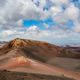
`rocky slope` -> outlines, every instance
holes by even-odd
[[[0,55],[1,55],[13,52],[14,53],[16,53],[16,56],[21,54],[22,55],[35,59],[40,61],[45,62],[54,57],[61,57],[76,58],[80,58],[80,52],[74,51],[74,50],[61,47],[51,44],[50,44],[46,42],[37,41],[33,40],[21,39],[17,38],[7,43],[0,48]]]
[[[63,55],[65,49],[61,47],[50,44],[45,42],[37,41],[22,39],[16,38],[18,39],[15,39],[7,43],[0,48],[0,70],[6,70],[14,72],[15,70],[15,72],[30,73],[42,75],[46,75],[49,76],[47,75],[54,76],[59,76],[61,77],[63,75],[67,77],[72,78],[78,80],[79,80],[80,76],[80,73],[78,72],[68,70],[57,67],[56,66],[47,64],[46,62],[51,59],[55,57],[65,57],[67,56],[62,56],[62,53]]]
[[[56,56],[59,56],[62,50],[63,49],[59,47],[45,42],[36,41],[30,40],[21,39],[17,38],[18,39],[15,39],[11,41],[10,42],[5,44],[1,49],[0,47],[0,55],[6,54],[10,52],[13,52],[14,53],[15,51],[18,56],[18,53],[25,56],[35,59],[42,61],[47,61],[47,60]]]

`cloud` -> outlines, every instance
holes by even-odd
[[[7,0],[0,0],[0,7],[4,5],[5,5],[6,1]]]
[[[60,9],[57,7],[59,9],[58,13],[54,16],[53,14],[52,17],[55,22],[56,22],[58,27],[62,29],[69,29],[69,26],[67,26],[67,22],[70,21],[72,21],[74,25],[75,21],[76,22],[79,22],[80,17],[78,16],[80,16],[79,13],[80,11],[78,7],[77,7],[72,3],[70,4],[69,5],[65,10],[62,10],[60,7]],[[74,27],[76,26],[72,26]],[[56,10],[57,10],[57,9],[56,8]],[[54,12],[54,11],[53,10],[53,12]]]
[[[52,1],[54,3],[50,8],[49,10],[44,10],[44,8],[46,5],[47,4],[48,6],[47,1],[48,0],[39,0],[41,1],[35,0],[26,0],[28,1],[24,0],[14,0],[16,1],[12,0],[4,0],[0,2],[5,3],[5,5],[3,6],[1,6],[0,11],[0,24],[5,25],[12,25],[14,29],[14,26],[20,26],[22,25],[23,20],[27,20],[25,19],[31,20],[29,19],[36,20],[42,20],[46,19],[50,17],[57,22],[60,22],[58,21],[63,22],[58,24],[63,24],[65,22],[69,19],[70,19],[74,20],[78,18],[79,14],[79,10],[78,8],[74,6],[75,5],[69,2],[71,1],[67,0],[49,0]],[[63,11],[62,5],[66,5],[64,4],[68,4],[66,9],[64,10]],[[39,6],[36,6],[35,3],[38,3],[39,1]],[[21,20],[21,24],[19,25],[18,22],[20,22]]]
[[[62,6],[60,5],[68,5],[70,2],[70,0],[51,0],[54,4]]]
[[[51,14],[54,19],[54,16],[56,16],[62,12],[62,8],[58,6],[54,6],[50,8],[49,12],[50,16]]]
[[[1,31],[0,36],[1,40],[4,39],[9,40],[16,37],[29,38],[31,39],[42,40],[54,43],[70,43],[71,41],[73,42],[77,42],[75,41],[79,42],[80,38],[79,35],[80,35],[79,31],[80,33],[80,26],[79,22],[80,18],[79,15],[80,17],[80,9],[78,7],[77,8],[73,2],[70,2],[70,0],[0,0],[0,33]],[[23,21],[26,20],[38,20],[43,21],[49,18],[50,18],[51,18],[56,25],[53,24],[51,27],[51,25],[44,22],[45,29],[44,30],[40,30],[40,28],[38,26],[34,25],[30,26],[29,28],[23,27]],[[67,24],[68,20],[69,21],[71,20],[74,24],[74,25],[70,30],[70,28]]]
[[[73,31],[79,33],[80,33],[80,23],[79,22],[75,22],[75,27],[73,27]]]
[[[73,20],[77,20],[79,16],[79,9],[78,8],[74,6],[75,5],[71,3],[69,7],[65,10],[64,14],[66,18]]]
[[[24,38],[37,40],[42,41],[46,41],[52,43],[54,43],[58,45],[64,45],[65,44],[78,43],[76,42],[80,43],[80,42],[79,38],[80,40],[79,33],[74,32],[74,34],[72,31],[68,31],[60,30],[57,31],[53,30],[55,31],[51,30],[53,31],[49,30],[42,30],[36,29],[39,27],[35,26],[31,26],[30,28],[25,29],[25,33],[23,28],[23,32],[21,28],[21,30],[18,29],[14,30],[10,29],[12,30],[8,30],[2,31],[2,33],[0,35],[0,40],[4,40],[3,39],[5,40],[6,37],[6,40],[10,40],[18,37],[19,38]],[[4,36],[1,36],[2,35]]]
[[[39,20],[46,19],[48,16],[47,12],[49,11],[44,11],[43,8],[45,4],[45,1],[47,0],[41,0],[40,2],[40,6],[38,7],[34,4],[35,3],[31,1],[33,0],[26,0],[28,1],[24,0],[5,0],[7,1],[4,0],[0,2],[2,3],[0,4],[5,3],[4,7],[3,5],[1,5],[0,10],[0,24],[4,25],[9,24],[10,26],[10,24],[14,26],[17,25],[15,26],[20,26],[16,24],[21,20],[30,19],[28,20],[32,19],[35,20]]]
[[[37,31],[38,29],[38,27],[34,25],[35,26],[31,26],[26,30],[33,31]]]
[[[15,23],[19,26],[23,26],[23,20],[21,19],[19,20]]]

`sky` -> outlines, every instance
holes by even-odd
[[[0,0],[0,40],[2,41],[6,41],[11,40],[15,38],[21,38],[37,40],[41,41],[45,41],[53,44],[62,45],[76,44],[80,45],[80,0]]]

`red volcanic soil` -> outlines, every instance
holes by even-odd
[[[38,61],[23,57],[24,56],[19,56],[21,57],[17,57],[9,59],[8,60],[6,63],[1,63],[0,68],[0,70],[5,70],[19,72],[31,73],[38,74],[36,73],[41,74],[55,76],[53,75],[57,76],[61,76],[64,75],[66,77],[73,78],[71,79],[79,80],[80,78],[80,73],[72,71],[70,71],[60,68],[46,64]]]
[[[6,54],[13,50],[14,52],[16,49],[16,53],[19,52],[21,52],[18,54],[24,55],[31,58],[41,61],[45,62],[46,61],[49,59],[50,59],[56,56],[59,56],[62,50],[63,49],[59,47],[48,43],[46,42],[36,41],[30,40],[22,39],[16,38],[18,39],[15,39],[11,41],[6,44],[1,48],[0,49],[0,55]]]
[[[33,59],[34,59],[44,62],[46,62],[50,59],[54,57],[61,57],[76,58],[80,58],[80,53],[75,52],[69,49],[69,50],[65,48],[61,47],[51,44],[50,44],[46,42],[37,41],[33,40],[29,40],[16,38],[16,39],[13,40],[7,43],[3,46],[0,48],[0,55],[6,54],[12,51],[13,51],[13,53],[16,51],[17,56],[19,52],[19,54],[32,58]]]
[[[80,73],[72,71],[66,70],[61,68],[55,67],[57,66],[52,66],[46,63],[48,60],[53,58],[57,56],[59,56],[63,53],[60,52],[64,52],[64,49],[60,47],[44,42],[29,40],[22,39],[16,38],[18,39],[15,39],[7,43],[2,47],[0,49],[0,70],[6,70],[18,72],[32,73],[37,74],[37,73],[40,74],[48,75],[55,76],[53,75],[59,76],[63,76],[63,75],[67,77],[72,78],[76,80],[80,80]]]

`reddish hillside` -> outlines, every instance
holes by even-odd
[[[3,56],[0,56],[0,70],[5,70],[6,72],[6,70],[14,72],[18,72],[29,73],[38,74],[42,75],[40,74],[46,75],[57,76],[62,77],[62,75],[66,77],[71,78],[74,80],[75,78],[75,80],[79,80],[80,78],[80,73],[79,72],[75,72],[73,71],[67,70],[54,66],[48,65],[50,64],[43,63],[39,61],[35,60],[22,56],[17,57],[13,57],[13,56],[8,54],[8,57],[7,54],[5,54],[3,59]]]
[[[55,76],[53,75],[57,76],[61,76],[64,75],[64,76],[78,80],[79,80],[80,76],[80,73],[79,72],[75,72],[73,71],[67,70],[54,66],[52,66],[46,63],[42,63],[42,62],[46,62],[51,59],[55,57],[63,55],[64,56],[62,52],[64,52],[65,49],[62,48],[48,43],[44,42],[29,40],[22,39],[16,38],[18,39],[15,39],[7,43],[1,48],[0,49],[0,70],[5,70],[18,72],[38,74],[41,74]]]
[[[11,51],[16,51],[16,53],[20,52],[21,55],[22,53],[26,56],[31,58],[40,60],[41,61],[45,61],[56,56],[60,55],[60,53],[62,49],[62,48],[59,47],[48,43],[46,42],[37,41],[31,40],[22,39],[16,38],[18,39],[15,39],[9,42],[3,46],[0,50],[0,55],[6,54],[10,52]]]

